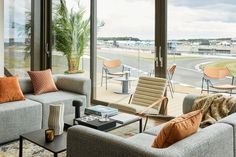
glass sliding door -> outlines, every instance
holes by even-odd
[[[25,76],[28,69],[29,71],[30,69],[30,56],[31,52],[30,48],[31,36],[31,0],[4,0],[4,54],[4,61],[5,67],[10,73],[14,75]]]
[[[155,39],[155,0],[145,1],[135,0],[131,1],[123,0],[99,0],[97,3],[97,71],[96,77],[97,77],[96,87],[97,93],[96,99],[101,101],[110,102],[115,102],[129,98],[129,93],[135,90],[138,78],[141,76],[154,76]],[[122,80],[125,76],[119,75],[126,73],[130,79],[126,89],[123,88],[122,84]]]
[[[52,69],[53,73],[78,74],[83,75],[89,78],[90,52],[89,46],[90,34],[90,1],[86,0],[52,0],[52,26],[51,30],[52,36]]]
[[[234,10],[236,7],[236,2],[232,1],[225,1],[221,0],[216,2],[200,0],[196,1],[192,0],[187,1],[179,0],[169,0],[168,3],[168,67],[174,64],[178,65],[176,71],[173,77],[174,84],[177,92],[192,93],[200,93],[203,73],[202,71],[204,67],[227,67],[234,76],[236,73],[236,39],[235,41],[236,33],[236,22],[232,17],[236,17],[236,13]],[[225,83],[231,83],[230,79],[222,80]]]

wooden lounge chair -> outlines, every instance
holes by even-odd
[[[132,94],[128,103],[112,103],[108,105],[115,108],[116,108],[122,111],[137,114],[144,116],[147,116],[146,122],[145,123],[144,130],[145,130],[148,118],[148,114],[149,115],[167,115],[167,110],[168,98],[164,96],[166,89],[167,83],[166,79],[154,77],[140,77],[135,91],[133,95]]]

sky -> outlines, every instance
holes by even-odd
[[[211,38],[236,37],[236,0],[168,0],[168,39]],[[120,36],[135,37],[145,40],[154,40],[154,4],[155,0],[98,0],[98,21],[105,21],[105,26],[98,30],[98,37],[116,37]],[[26,2],[31,0],[5,0],[5,2],[15,1],[15,6],[17,6],[15,13],[15,22],[21,24],[25,22],[24,12],[25,12],[24,6],[27,6]],[[81,4],[87,9],[87,16],[89,16],[90,0],[81,0]],[[5,9],[5,27],[9,27],[9,11]],[[67,0],[69,7],[76,7],[74,0]],[[5,37],[9,36],[9,30],[5,28]],[[10,3],[4,4],[10,6]]]

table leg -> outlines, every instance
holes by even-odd
[[[142,118],[140,118],[139,123],[139,133],[142,133]]]
[[[22,157],[23,155],[23,139],[20,135],[19,144],[19,157]]]
[[[129,91],[128,87],[129,81],[127,80],[123,80],[122,83],[122,93],[127,94],[129,93]]]
[[[54,153],[54,157],[58,157],[58,154],[56,153]]]

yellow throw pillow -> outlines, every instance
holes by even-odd
[[[0,77],[0,103],[4,103],[7,102],[23,100],[25,99],[21,89],[18,81],[18,77],[14,76],[10,77]]]
[[[200,110],[196,110],[198,111],[194,111],[187,114],[182,115],[170,121],[165,125],[157,136],[152,145],[152,147],[157,148],[165,148],[197,132],[198,129],[201,121],[202,119],[202,111]]]
[[[40,71],[28,71],[28,73],[31,79],[34,90],[34,94],[37,95],[49,92],[54,92],[58,91],[58,90],[54,82],[51,71],[49,68],[48,70]]]

